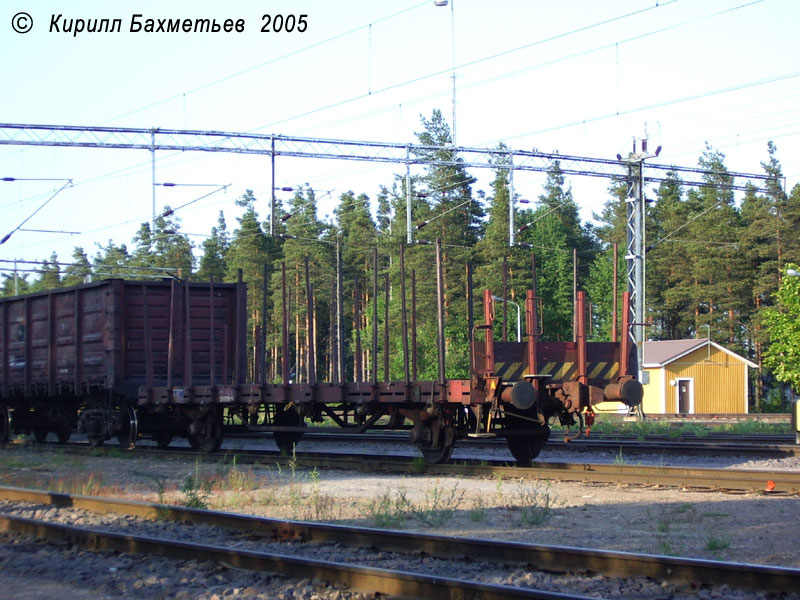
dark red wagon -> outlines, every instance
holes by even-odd
[[[93,445],[117,435],[122,445],[132,444],[143,429],[167,443],[174,433],[185,431],[195,444],[202,444],[209,407],[196,407],[182,413],[156,415],[137,410],[140,388],[159,385],[173,388],[235,384],[242,379],[245,361],[243,353],[245,285],[196,283],[172,281],[128,281],[114,279],[0,300],[2,327],[0,331],[0,379],[2,383],[2,434],[6,439],[11,432],[32,433],[41,441],[52,431],[64,442],[74,429],[86,434]]]

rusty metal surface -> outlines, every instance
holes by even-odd
[[[385,551],[420,552],[443,558],[463,557],[506,564],[529,564],[541,569],[563,572],[570,570],[587,570],[618,577],[645,576],[660,580],[721,584],[752,589],[782,591],[800,587],[800,569],[679,558],[554,546],[433,535],[273,519],[155,504],[61,494],[15,488],[0,487],[0,497],[7,500],[43,503],[81,509],[99,513],[113,513],[148,518],[155,516],[179,522],[191,522],[244,531],[271,539],[320,543],[335,542],[348,546],[375,547]]]
[[[3,397],[15,395],[52,397],[64,393],[83,395],[88,389],[116,389],[135,392],[137,386],[147,382],[183,384],[184,369],[175,366],[183,365],[187,354],[191,357],[191,372],[195,382],[210,384],[213,370],[217,382],[224,383],[237,370],[235,362],[237,339],[232,333],[239,331],[237,320],[241,302],[239,286],[232,284],[216,284],[209,297],[209,285],[185,283],[179,284],[185,293],[173,293],[174,284],[167,282],[125,282],[121,280],[106,280],[99,282],[0,300],[3,314],[3,326],[0,330],[0,365]],[[189,340],[188,344],[173,343],[177,339]]]

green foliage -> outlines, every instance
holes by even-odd
[[[195,462],[195,469],[193,473],[190,473],[185,477],[180,489],[184,496],[184,500],[183,504],[189,508],[204,509],[208,509],[208,503],[215,482],[201,474],[200,469],[200,460]]]
[[[726,539],[714,537],[713,535],[708,538],[705,546],[705,550],[715,555],[719,554],[723,550],[727,550],[730,546],[730,542]]]
[[[405,494],[402,490],[398,490],[393,496],[389,491],[369,501],[363,509],[364,516],[370,520],[377,526],[383,528],[398,528],[404,525],[406,518],[406,508],[408,501]]]
[[[29,291],[35,292],[58,288],[61,283],[61,270],[58,264],[58,257],[54,251],[49,260],[42,261],[39,271],[39,279],[32,284]]]
[[[798,270],[797,264],[788,263],[786,273],[776,294],[777,306],[765,311],[764,324],[770,340],[770,345],[764,353],[764,363],[774,374],[778,381],[790,384],[795,389],[800,389],[800,277],[787,275],[789,269]]]
[[[408,502],[407,508],[410,514],[421,523],[433,528],[437,528],[446,524],[451,520],[463,501],[464,491],[459,490],[457,484],[449,489],[445,489],[437,482],[431,489],[426,490],[423,501],[417,505]]]
[[[64,276],[61,282],[62,286],[71,286],[81,284],[92,274],[92,266],[85,251],[80,246],[73,249],[72,259],[72,263],[65,268]]]
[[[552,514],[553,509],[558,505],[559,501],[552,491],[549,480],[544,486],[539,485],[533,486],[522,484],[519,485],[517,491],[517,501],[519,505],[519,513],[521,522],[525,525],[532,526],[537,526],[542,524],[549,519]]]
[[[230,245],[230,237],[227,231],[227,227],[223,211],[220,211],[217,226],[211,228],[211,235],[202,242],[201,247],[203,251],[196,276],[196,279],[202,281],[209,281],[211,280],[219,282],[223,281],[227,273],[227,255]]]

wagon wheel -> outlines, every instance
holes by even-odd
[[[125,450],[133,448],[138,437],[138,417],[135,409],[131,406],[124,406],[120,411],[120,423],[116,435],[120,448]]]
[[[303,431],[274,431],[274,437],[276,444],[282,455],[287,455],[291,454],[296,444],[303,438]],[[282,406],[276,406],[273,422],[274,426],[291,427],[305,427],[305,423],[302,417],[294,410],[284,410]]]
[[[60,444],[65,444],[70,438],[71,434],[77,423],[78,417],[76,411],[71,409],[65,409],[61,411],[58,411],[56,421],[58,424],[55,429],[51,430],[56,434],[57,439]]]
[[[506,416],[506,429],[525,429],[522,433],[511,434],[506,437],[508,447],[518,466],[527,468],[539,454],[545,445],[550,435],[549,426],[535,424],[528,420],[517,418],[507,411]]]
[[[454,449],[455,433],[452,428],[442,428],[439,433],[437,446],[433,446],[417,445],[427,464],[441,464],[447,462],[451,457]]]
[[[220,449],[223,439],[223,421],[221,411],[214,411],[207,414],[203,419],[204,420],[203,434],[191,435],[187,438],[192,449],[207,453],[215,452]]]
[[[46,427],[34,427],[33,432],[34,438],[37,443],[45,443],[49,432]]]
[[[534,430],[528,434],[508,436],[507,441],[508,447],[518,466],[523,467],[527,467],[531,465],[532,460],[536,458],[544,447],[549,436],[549,427],[544,426],[543,430]]]
[[[71,435],[71,429],[68,425],[63,425],[58,428],[55,432],[59,443],[64,445],[68,441]]]
[[[10,413],[8,409],[5,405],[0,404],[0,443],[4,443],[9,441],[11,429],[10,417]]]
[[[170,444],[174,436],[171,432],[155,432],[152,437],[156,444],[159,449],[166,449]]]

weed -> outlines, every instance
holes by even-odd
[[[447,491],[440,486],[438,482],[432,489],[426,491],[424,501],[418,506],[408,503],[407,508],[413,517],[430,527],[440,527],[449,522],[460,505],[464,497],[464,491],[459,491],[457,484]]]
[[[549,480],[544,487],[538,486],[532,487],[521,483],[518,488],[517,497],[519,502],[521,522],[526,525],[533,526],[537,526],[543,523],[550,517],[553,510],[558,503],[558,498],[552,494]]]
[[[95,496],[99,495],[103,487],[101,475],[97,475],[93,473],[89,473],[88,477],[81,475],[79,479],[61,479],[49,482],[48,489],[60,493],[74,495]]]
[[[674,556],[678,554],[678,550],[666,541],[662,541],[659,545],[659,552],[663,555],[670,556]]]
[[[500,473],[495,473],[494,475],[496,482],[495,488],[496,488],[495,494],[496,496],[497,504],[502,504],[503,496],[503,477]]]
[[[412,463],[412,472],[418,474],[422,474],[426,472],[427,468],[427,464],[424,458],[418,456],[413,458]]]
[[[277,499],[277,495],[275,489],[269,488],[271,489],[262,490],[257,501],[261,506],[268,507],[275,503]]]
[[[471,521],[476,522],[482,521],[486,516],[486,509],[484,504],[482,495],[477,495],[473,501],[473,506],[470,511],[469,515]]]
[[[709,434],[709,430],[705,426],[695,423],[685,423],[680,426],[679,431],[679,435],[683,436],[692,435],[696,437],[707,437]]]
[[[218,462],[215,469],[217,477],[220,479],[224,479],[227,478],[231,471],[236,465],[238,457],[235,453],[229,462],[228,455],[224,456],[222,461]]]
[[[668,437],[671,439],[677,439],[681,437],[682,435],[682,431],[678,429],[673,428],[668,431]]]
[[[35,460],[30,457],[24,457],[9,455],[0,456],[0,467],[7,470],[14,469],[28,469],[35,468],[44,464],[39,460]]]
[[[383,494],[377,498],[372,500],[364,507],[363,512],[364,516],[373,521],[376,526],[383,528],[393,528],[402,527],[406,518],[406,514],[405,510],[409,503],[406,497],[405,491],[397,490],[394,499],[389,492]]]
[[[221,490],[228,490],[240,492],[250,492],[258,489],[259,485],[258,479],[251,468],[243,469],[237,466],[237,457],[235,454],[230,462],[225,461],[217,466],[217,475],[220,480],[220,486]]]
[[[617,466],[621,466],[626,464],[626,460],[623,456],[623,449],[624,448],[620,447],[618,453],[615,457],[613,463],[613,464]]]
[[[707,512],[701,513],[701,517],[720,518],[725,518],[730,516],[730,514],[725,512],[715,511],[711,511]]]
[[[705,547],[705,550],[713,554],[716,554],[723,550],[727,550],[730,546],[730,542],[728,540],[714,537],[715,536],[710,536],[707,540]]]
[[[166,484],[167,478],[161,475],[143,474],[154,482],[158,498],[157,502],[159,506],[156,509],[156,518],[160,520],[167,520],[170,513],[169,509],[165,507],[168,504],[166,498]]]
[[[290,470],[291,476],[291,480],[294,482],[296,478],[297,462],[296,449],[296,445],[293,443],[292,448],[291,459],[287,462]]]
[[[133,458],[133,453],[125,452],[120,448],[116,446],[111,446],[106,453],[107,458]]]
[[[296,510],[302,504],[302,485],[298,482],[297,467],[297,461],[295,445],[292,445],[292,454],[287,464],[289,468],[290,478],[288,490],[289,502],[292,509]]]
[[[319,471],[315,467],[309,475],[311,482],[311,493],[308,500],[309,504],[309,512],[311,517],[315,520],[319,521],[331,518],[335,504],[334,498],[328,495],[320,493],[320,476]]]
[[[72,466],[77,467],[81,467],[85,464],[85,460],[83,457],[72,455],[68,455],[62,448],[57,448],[53,450],[48,462],[49,465],[55,467]]]
[[[184,480],[180,490],[184,495],[184,505],[190,508],[208,509],[208,501],[211,495],[215,481],[201,476],[200,471],[200,462],[198,459],[195,464],[195,469],[194,473],[189,473]]]

